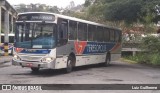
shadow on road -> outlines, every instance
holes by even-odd
[[[30,74],[32,75],[46,77],[50,76],[54,76],[68,74],[72,74],[72,72],[70,73],[66,73],[65,69],[51,70],[53,69],[42,69],[37,73],[33,73],[32,70]],[[85,71],[95,68],[103,68],[104,66],[100,64],[95,64],[97,65],[90,65],[77,67],[73,68],[73,72],[84,71],[85,69]]]
[[[130,69],[149,69],[153,67],[150,67],[138,64],[132,64],[124,62],[120,62],[118,61],[116,62],[112,62],[112,64],[110,66],[106,67],[105,67],[101,64],[91,65],[83,66],[74,68],[73,73],[76,72],[78,73],[80,71],[89,71],[95,69],[93,70],[98,70],[101,71],[99,70],[107,71],[105,70],[109,71],[111,69],[118,69],[116,70],[122,69],[120,70],[125,69],[125,70]],[[71,73],[67,73],[66,74],[65,69],[54,70],[50,69],[40,69],[40,71],[36,73],[34,73],[30,70],[26,70],[26,72],[25,72],[14,74],[11,75],[27,75],[35,77],[46,77],[57,76],[67,74],[65,75],[70,74],[72,74],[72,71]]]
[[[72,71],[71,73],[67,73],[66,74],[65,69],[52,70],[53,69],[40,69],[40,71],[35,73],[35,72],[30,71],[32,70],[28,71],[27,69],[26,73],[21,73],[11,74],[14,75],[26,75],[33,76],[38,77],[36,76],[41,77],[46,77],[55,76],[67,74],[72,74]],[[84,71],[85,69],[85,71],[96,68],[106,68],[101,64],[97,64],[95,65],[90,65],[84,66],[73,68],[73,72]]]

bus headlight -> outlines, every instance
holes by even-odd
[[[18,55],[14,55],[13,58],[16,60],[21,60],[21,59]]]
[[[53,61],[52,60],[52,58],[45,58],[47,62]]]
[[[47,58],[44,58],[40,61],[43,62],[52,62],[54,59],[50,57],[45,57]]]

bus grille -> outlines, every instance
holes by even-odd
[[[39,57],[35,56],[22,56],[20,57],[22,61],[29,61],[33,62],[36,61],[34,62],[40,61],[42,57],[37,56]]]

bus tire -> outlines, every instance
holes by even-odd
[[[31,67],[32,72],[35,73],[39,72],[39,68],[33,67]]]
[[[108,67],[110,64],[110,60],[111,62],[110,57],[110,55],[107,55],[105,61],[104,66]]]
[[[69,55],[67,62],[66,73],[68,73],[72,72],[73,66],[73,58],[70,56]]]

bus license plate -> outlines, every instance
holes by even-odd
[[[32,67],[34,65],[31,63],[27,63],[27,67]]]

